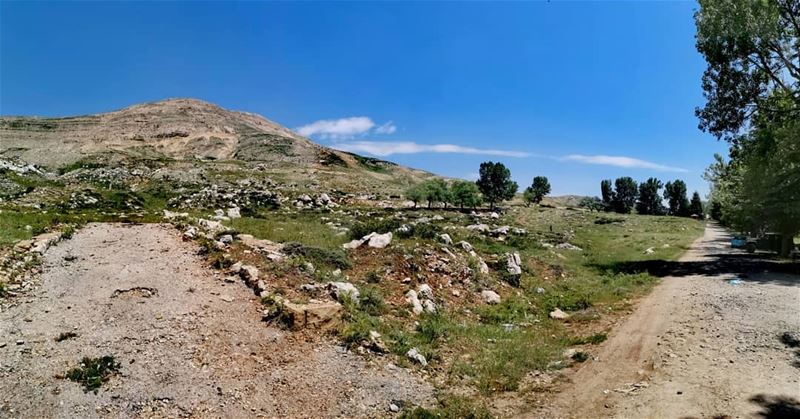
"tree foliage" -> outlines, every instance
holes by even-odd
[[[663,183],[659,180],[655,178],[649,178],[647,181],[643,182],[639,185],[639,194],[636,205],[636,209],[639,214],[648,215],[663,215],[665,211],[660,193],[660,189],[663,187]]]
[[[792,114],[797,118],[800,107],[800,96],[797,91],[800,80],[800,64],[797,59],[800,54],[800,2],[796,0],[768,0],[752,1],[730,0],[700,0],[700,9],[694,14],[697,28],[696,41],[697,49],[706,59],[708,66],[703,75],[702,82],[706,104],[696,110],[700,123],[700,128],[729,141],[735,141],[742,128],[746,128],[753,117],[759,114],[763,116],[785,113]],[[782,92],[790,100],[790,106],[782,108],[771,107],[768,103],[775,92]]]
[[[523,197],[526,203],[532,203],[539,204],[545,196],[551,192],[551,187],[547,177],[541,176],[537,176],[533,178],[532,185],[526,188],[523,193]]]
[[[733,0],[700,0],[700,8],[695,16],[697,28],[697,48],[707,61],[708,67],[703,77],[706,105],[697,111],[701,128],[731,143],[729,160],[719,156],[706,172],[706,177],[712,184],[710,198],[713,217],[728,225],[753,233],[775,231],[783,235],[782,253],[787,254],[791,247],[793,237],[800,232],[800,0],[737,1]]]
[[[601,180],[601,196],[602,202],[604,205],[607,212],[613,210],[614,193],[612,184],[612,180]]]
[[[482,200],[482,197],[479,189],[475,183],[461,180],[455,180],[450,188],[451,202],[455,205],[457,205],[461,208],[474,208],[481,204]]]
[[[483,195],[485,200],[489,202],[492,210],[496,203],[506,200],[512,199],[517,191],[518,187],[517,183],[511,180],[510,170],[499,162],[495,163],[490,161],[481,163],[479,171],[479,178],[476,184]]]
[[[685,182],[679,179],[665,184],[664,197],[668,202],[668,211],[669,215],[678,216],[689,216],[690,214],[689,201],[687,197],[687,188]]]
[[[701,216],[704,214],[703,205],[700,195],[696,190],[692,196],[689,206],[690,214],[693,215],[697,215]]]
[[[631,212],[637,200],[638,192],[637,183],[630,177],[622,177],[615,180],[615,187],[613,195],[612,206],[615,212],[626,214]]]

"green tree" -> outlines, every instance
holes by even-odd
[[[708,66],[703,75],[702,82],[706,104],[695,111],[700,121],[700,128],[733,143],[742,129],[752,125],[752,119],[758,116],[779,117],[788,112],[796,118],[800,102],[798,83],[800,79],[800,64],[797,59],[800,54],[800,3],[796,0],[765,0],[753,1],[731,0],[699,0],[700,9],[695,13],[697,50],[706,58]],[[770,101],[776,91],[788,93],[789,106],[782,108],[771,106]]]
[[[523,193],[523,197],[526,203],[528,204],[532,203],[539,204],[546,195],[550,193],[551,187],[547,178],[543,176],[537,176],[533,178],[532,185],[526,188]]]
[[[601,180],[601,193],[602,201],[605,207],[605,211],[609,211],[613,209],[614,193],[612,184],[612,180]]]
[[[414,204],[414,208],[416,208],[419,202],[425,200],[425,192],[423,184],[417,184],[412,186],[406,190],[406,199],[411,200]]]
[[[587,209],[591,212],[597,211],[598,212],[605,210],[607,207],[601,199],[597,197],[583,197],[579,203],[579,207]]]
[[[636,205],[636,209],[639,214],[650,215],[664,215],[665,211],[659,191],[663,187],[663,183],[659,180],[655,178],[649,178],[647,181],[643,182],[639,185],[639,194]]]
[[[689,206],[689,210],[691,215],[697,215],[702,216],[704,213],[703,208],[703,204],[699,194],[696,190],[692,196]]]
[[[723,223],[749,232],[776,231],[783,235],[782,254],[787,255],[792,246],[792,239],[800,230],[800,95],[800,2],[793,0],[738,1],[732,0],[700,0],[700,8],[695,16],[697,28],[697,48],[709,64],[703,76],[703,85],[706,101],[704,107],[696,111],[701,128],[731,143],[728,162],[719,155],[705,174],[711,185],[712,214]]]
[[[443,203],[446,207],[448,202],[450,202],[450,193],[448,185],[444,179],[438,178],[426,180],[422,185],[423,197],[428,203],[428,208],[430,209],[434,203]]]
[[[668,202],[668,214],[675,216],[689,216],[690,214],[689,201],[687,197],[687,190],[685,182],[681,180],[676,180],[671,182],[667,182],[665,185],[664,197]]]
[[[483,195],[485,200],[490,203],[490,208],[494,209],[495,204],[507,200],[512,199],[517,191],[518,187],[517,183],[511,180],[510,170],[499,162],[495,163],[490,161],[481,163],[479,171],[479,178],[476,184]]]
[[[451,198],[454,205],[459,205],[460,209],[469,208],[474,208],[481,204],[482,198],[479,189],[475,183],[461,180],[455,180],[450,188]]]
[[[631,177],[622,177],[615,180],[615,189],[613,194],[614,198],[612,202],[612,206],[615,212],[626,214],[631,212],[636,202],[638,193],[637,183]]]

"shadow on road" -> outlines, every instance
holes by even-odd
[[[750,398],[751,402],[760,406],[763,410],[758,412],[756,416],[768,419],[787,419],[800,417],[800,401],[794,398],[786,396],[774,396],[759,394]]]
[[[800,262],[781,259],[772,254],[759,252],[750,254],[737,250],[729,249],[729,240],[726,237],[708,242],[698,247],[696,251],[706,255],[705,260],[695,261],[677,261],[655,260],[635,261],[593,265],[599,269],[625,273],[633,273],[646,272],[659,277],[679,277],[699,275],[704,276],[733,275],[744,281],[785,285],[800,285]]]

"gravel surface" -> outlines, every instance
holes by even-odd
[[[614,330],[593,361],[587,363],[573,375],[547,417],[690,418],[767,418],[800,417],[800,348],[792,347],[791,336],[800,340],[800,273],[779,273],[755,269],[756,263],[727,265],[719,261],[751,257],[729,247],[729,234],[714,224],[708,226],[705,233],[680,260],[675,270],[682,275],[667,278],[639,303],[637,310]],[[737,272],[740,266],[748,266],[748,272]]]
[[[203,265],[193,244],[181,242],[178,231],[164,225],[91,224],[46,253],[40,287],[27,295],[6,302],[0,313],[0,417],[387,417],[390,403],[396,400],[429,405],[434,389],[410,371],[378,359],[370,361],[350,353],[335,344],[269,327],[260,320],[260,302],[242,283],[227,283]],[[87,356],[98,357],[112,354],[121,365],[121,371],[102,386],[96,394],[60,377]],[[68,331],[78,335],[57,343],[55,338]]]

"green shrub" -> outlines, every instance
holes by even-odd
[[[336,268],[345,269],[349,268],[351,264],[345,252],[339,249],[331,250],[311,246],[307,246],[301,243],[295,242],[289,242],[284,245],[283,252],[291,256],[300,256],[313,263],[336,267]]]
[[[365,221],[359,221],[350,226],[350,237],[353,239],[360,239],[369,234],[374,232],[379,234],[383,234],[394,231],[401,226],[401,222],[399,220],[392,218],[371,218]]]
[[[108,380],[111,375],[118,372],[121,366],[118,362],[116,362],[113,356],[104,356],[100,358],[93,358],[85,357],[82,359],[80,367],[73,368],[66,373],[65,378],[83,385],[85,392],[92,391],[97,391],[102,384]]]
[[[359,306],[359,310],[373,316],[379,316],[385,313],[386,309],[386,305],[378,287],[364,287],[360,289]]]
[[[403,411],[399,417],[402,419],[490,419],[493,417],[487,408],[477,404],[469,398],[463,397],[449,396],[451,397],[440,398],[438,407],[432,409],[428,409],[421,407],[416,407]]]

